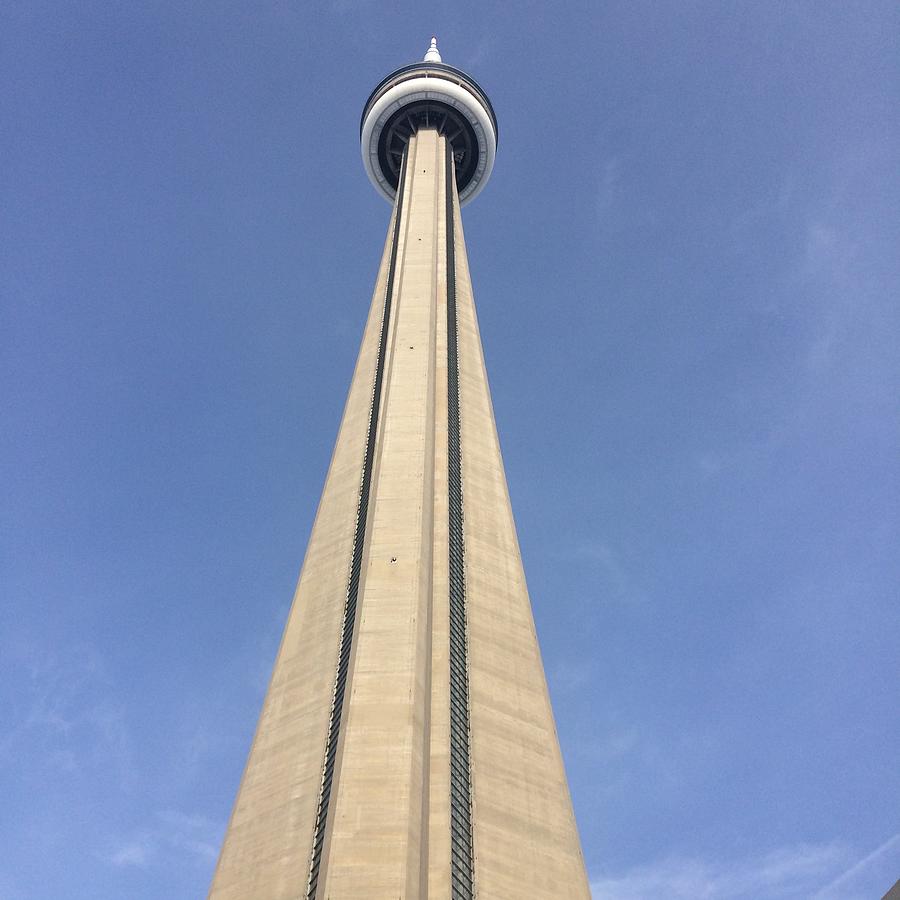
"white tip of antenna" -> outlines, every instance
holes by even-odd
[[[426,62],[434,62],[439,63],[443,61],[437,47],[437,40],[435,36],[432,36],[430,46],[425,55],[423,61]]]

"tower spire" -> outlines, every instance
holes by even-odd
[[[436,36],[432,36],[429,48],[426,53],[423,59],[423,62],[433,62],[440,63],[442,62],[442,58],[438,49]]]

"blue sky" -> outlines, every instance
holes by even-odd
[[[494,100],[502,141],[492,181],[464,219],[501,441],[561,740],[595,898],[846,899],[879,897],[900,874],[897,395],[900,387],[900,7],[892,3],[375,4],[25,2],[0,11],[0,451],[0,590],[0,898],[191,898],[205,893],[293,590],[348,385],[390,211],[365,180],[358,149],[358,116],[371,88],[391,69],[420,57],[435,31],[446,61],[470,71]]]

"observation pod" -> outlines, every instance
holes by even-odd
[[[369,179],[383,197],[393,204],[396,194],[403,154],[411,136],[423,125],[436,128],[439,134],[446,136],[452,147],[460,204],[464,205],[480,193],[491,176],[498,143],[498,128],[495,114],[487,95],[471,77],[457,68],[443,64],[434,39],[422,62],[401,67],[383,79],[368,98],[361,117],[360,136],[362,159]]]

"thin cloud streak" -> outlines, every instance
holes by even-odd
[[[85,644],[57,654],[49,653],[39,644],[22,641],[2,648],[8,670],[4,680],[12,695],[7,720],[11,727],[0,735],[0,758],[9,770],[25,763],[21,753],[23,746],[30,748],[26,763],[32,767],[75,773],[85,768],[112,767],[118,772],[122,787],[126,789],[133,784],[135,776],[129,735],[123,708],[116,699],[114,686],[100,653],[92,646]]]
[[[634,869],[620,876],[595,879],[591,885],[593,900],[644,900],[648,897],[665,897],[669,900],[777,900],[807,896],[847,864],[851,856],[847,848],[839,843],[821,845],[804,845],[778,850],[759,858],[730,862],[722,862],[672,857]]]
[[[852,849],[838,841],[818,845],[802,844],[773,851],[759,857],[730,861],[716,861],[675,857],[669,857],[647,865],[636,867],[621,875],[594,879],[591,888],[594,900],[644,900],[648,897],[664,897],[668,900],[792,900],[802,898],[817,900],[865,900],[883,895],[892,885],[900,865],[900,834],[896,834],[864,857],[855,861]]]
[[[156,823],[150,828],[143,829],[124,840],[110,839],[109,844],[113,849],[99,855],[103,861],[116,868],[136,867],[147,868],[158,865],[182,864],[185,859],[206,867],[215,861],[224,825],[201,815],[189,815],[176,810],[163,810],[156,814]]]
[[[886,841],[872,852],[856,863],[815,895],[813,900],[850,900],[857,897],[861,900],[887,891],[900,871],[900,832]]]
[[[156,848],[151,839],[145,837],[134,839],[123,844],[116,850],[106,857],[106,861],[114,867],[123,868],[131,867],[146,868],[155,854]]]
[[[560,555],[594,569],[598,583],[602,588],[602,598],[607,601],[612,600],[628,605],[645,603],[647,597],[625,564],[619,552],[608,543],[602,540],[582,540]]]

